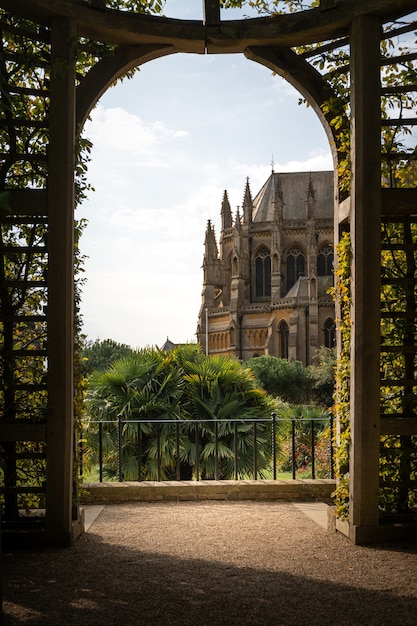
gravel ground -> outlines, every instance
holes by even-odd
[[[290,503],[184,502],[180,503],[140,503],[106,506],[88,532],[78,540],[73,548],[7,553],[2,558],[5,624],[132,626],[277,625],[293,626],[360,625],[415,626],[417,622],[417,546],[388,546],[360,547],[352,545],[344,536],[324,530]]]

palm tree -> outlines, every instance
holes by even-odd
[[[98,451],[98,430],[101,429],[105,478],[115,478],[118,473],[118,420],[122,427],[121,463],[124,480],[137,480],[139,476],[149,479],[171,479],[180,474],[180,478],[233,478],[235,474],[235,456],[238,460],[237,475],[243,478],[251,477],[256,473],[263,476],[270,465],[271,443],[271,425],[256,421],[267,419],[274,408],[266,393],[258,387],[252,372],[231,358],[205,356],[197,345],[179,347],[170,353],[150,349],[142,350],[117,361],[105,372],[97,372],[92,376],[87,397],[87,407],[90,418],[102,422],[101,426],[91,424],[88,438],[91,449]],[[187,421],[178,427],[178,419]]]
[[[180,372],[171,368],[168,361],[160,351],[146,349],[132,354],[113,363],[107,371],[94,373],[91,378],[87,395],[87,409],[90,417],[102,422],[102,433],[103,457],[105,461],[105,474],[107,478],[115,478],[118,469],[117,456],[118,421],[121,420],[122,430],[122,472],[125,480],[137,480],[140,475],[149,479],[156,478],[162,470],[162,478],[167,477],[167,472],[175,466],[175,451],[173,429],[170,423],[163,425],[164,421],[178,419],[182,385]],[[89,428],[89,443],[94,450],[98,450],[98,425]],[[153,442],[162,436],[164,440],[162,461],[158,466],[158,455]],[[161,424],[153,425],[146,420],[160,420]]]
[[[199,471],[203,478],[233,478],[235,474],[235,465],[236,441],[238,461],[237,473],[240,478],[251,477],[258,472],[262,475],[270,465],[271,443],[271,435],[270,426],[256,421],[268,418],[272,409],[271,402],[266,393],[257,386],[253,374],[236,360],[223,356],[207,357],[199,350],[190,354],[178,353],[174,355],[183,370],[184,386],[182,404],[182,415],[190,420],[188,449],[184,450],[184,457],[194,469],[194,476]]]

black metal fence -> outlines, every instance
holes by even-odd
[[[105,464],[104,457],[104,430],[113,426],[116,430],[115,452],[117,469],[115,479],[122,483],[124,479],[123,460],[124,426],[136,427],[135,441],[137,464],[137,481],[150,480],[144,475],[142,425],[153,427],[153,435],[156,445],[156,481],[162,481],[161,427],[170,424],[173,430],[175,442],[175,474],[171,479],[181,481],[181,435],[184,428],[193,429],[195,450],[193,473],[193,480],[205,479],[200,467],[200,451],[201,431],[208,424],[212,424],[212,439],[214,462],[214,472],[210,479],[218,480],[224,478],[219,471],[221,457],[219,450],[221,439],[219,435],[219,426],[223,423],[230,424],[233,442],[233,478],[238,481],[240,472],[239,461],[239,425],[251,425],[252,447],[252,478],[256,481],[259,477],[259,456],[264,453],[260,447],[265,445],[265,438],[260,444],[258,434],[261,429],[264,436],[266,427],[271,438],[270,445],[270,477],[277,481],[278,471],[290,473],[294,480],[300,472],[312,479],[316,479],[318,464],[321,477],[334,478],[333,416],[309,419],[301,418],[279,418],[273,412],[271,418],[250,420],[125,420],[119,415],[117,421],[89,421],[89,427],[80,436],[79,457],[80,476],[83,476],[85,455],[88,448],[89,430],[95,429],[96,446],[95,455],[99,481],[103,482]],[[317,456],[318,437],[320,446],[321,457],[318,463]]]

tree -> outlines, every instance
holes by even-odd
[[[307,375],[310,381],[310,387],[313,401],[316,403],[328,408],[332,406],[334,401],[333,398],[335,387],[336,348],[328,348],[321,346],[318,351],[318,365],[310,365],[307,369]]]
[[[253,357],[245,363],[246,367],[252,370],[262,387],[267,393],[278,397],[287,402],[298,404],[302,403],[307,399],[309,382],[307,372],[300,361],[291,361],[270,356]]]
[[[218,458],[217,472],[221,478],[234,477],[234,438],[236,429],[239,446],[238,473],[241,478],[252,477],[256,469],[262,474],[270,468],[271,437],[270,430],[263,421],[259,424],[255,421],[268,419],[275,406],[272,400],[260,387],[250,370],[231,358],[222,356],[208,357],[199,350],[194,353],[192,360],[184,359],[180,351],[174,356],[181,364],[183,370],[184,389],[182,406],[183,414],[187,419],[200,421],[202,425],[199,429],[201,436],[199,443],[201,472],[206,478],[216,476],[216,450],[215,445],[216,433],[219,440],[217,452]],[[190,461],[196,463],[196,439],[191,433],[190,450]],[[254,445],[258,448],[257,468],[254,467]]]
[[[82,351],[83,367],[84,374],[90,374],[94,371],[105,371],[116,361],[127,356],[133,352],[132,348],[126,344],[119,343],[111,339],[101,340],[98,339],[94,341],[87,341],[84,346]]]
[[[126,480],[136,480],[139,475],[138,445],[140,440],[145,454],[143,473],[149,478],[157,478],[157,452],[152,445],[152,440],[156,437],[159,426],[151,424],[145,420],[176,420],[179,416],[179,402],[181,395],[181,378],[179,372],[172,368],[162,353],[156,350],[144,349],[116,361],[105,371],[94,372],[91,378],[87,395],[87,410],[89,417],[102,422],[103,442],[107,477],[117,476],[117,450],[118,422],[119,416],[123,421],[123,438],[122,459],[123,475]],[[165,452],[162,465],[164,473],[174,465],[172,448],[166,440],[163,447]],[[88,444],[97,450],[98,424],[88,426]],[[163,428],[162,435],[169,436],[169,430]]]
[[[86,423],[88,445],[96,452],[99,426],[90,419],[102,421],[103,443],[107,477],[117,474],[117,420],[120,415],[123,420],[123,474],[125,479],[137,479],[139,472],[138,444],[140,436],[143,456],[140,460],[142,478],[157,479],[159,469],[162,478],[174,478],[178,445],[182,478],[197,477],[213,477],[230,478],[234,476],[235,428],[238,434],[239,450],[238,474],[242,477],[254,476],[254,434],[257,439],[257,471],[262,475],[270,465],[270,425],[255,420],[268,420],[275,405],[263,390],[258,387],[250,371],[229,358],[214,358],[203,355],[200,348],[196,345],[180,347],[169,353],[151,349],[145,349],[117,361],[105,372],[97,372],[92,375],[87,396],[87,407],[90,423]],[[176,423],[180,418],[186,422],[181,427],[178,443]],[[146,420],[158,420],[158,424],[152,424]]]

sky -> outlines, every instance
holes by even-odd
[[[133,79],[125,79],[103,95],[85,126],[85,135],[94,143],[87,179],[94,190],[77,210],[77,219],[86,218],[88,223],[81,240],[86,282],[83,288],[81,310],[84,334],[90,341],[110,339],[138,348],[163,345],[167,337],[175,343],[194,341],[202,293],[204,238],[208,218],[214,224],[218,239],[220,230],[220,211],[223,193],[227,190],[233,213],[241,206],[247,177],[254,197],[269,176],[273,165],[274,172],[332,170],[330,150],[324,130],[312,109],[298,103],[300,96],[289,84],[265,67],[248,60],[242,55],[209,55],[177,54],[143,64]],[[202,20],[202,2],[198,0],[167,0],[165,14],[170,17]],[[234,11],[221,17],[236,19],[240,15]]]

